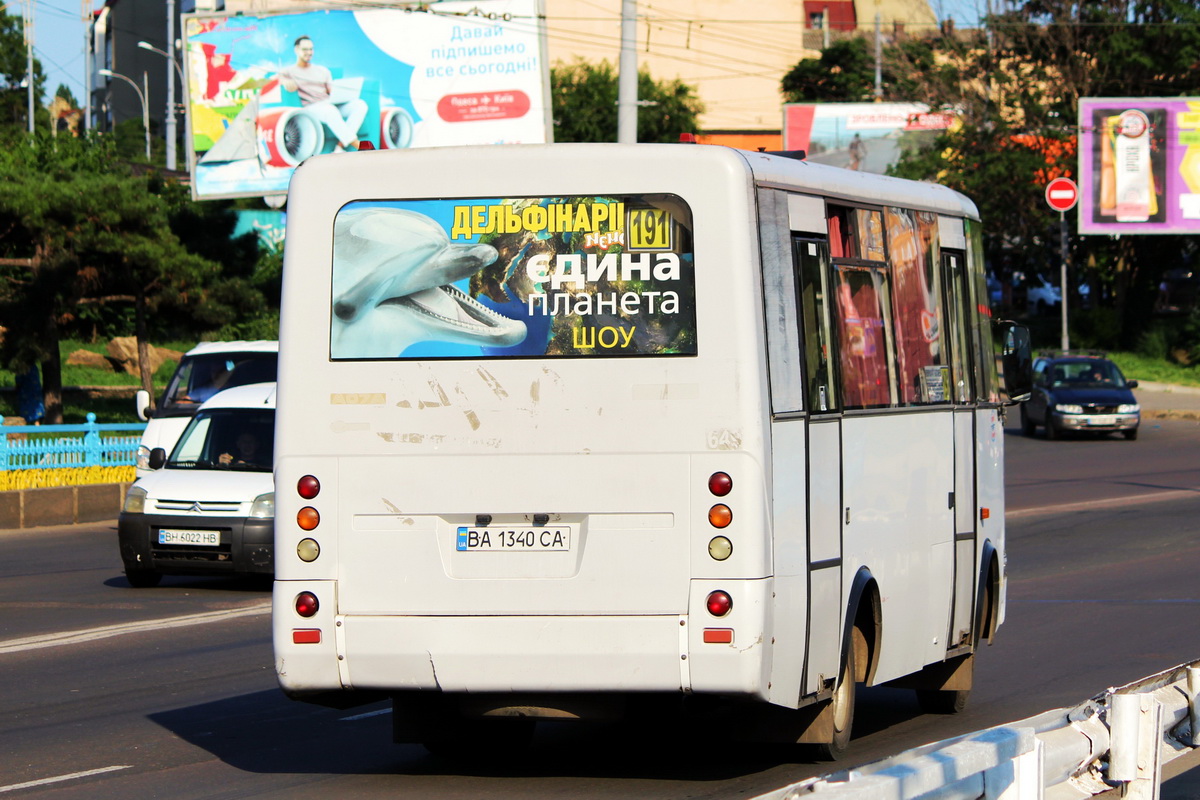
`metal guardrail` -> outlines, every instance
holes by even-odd
[[[1118,788],[1124,800],[1158,800],[1163,764],[1200,747],[1198,696],[1200,689],[1200,664],[1198,660],[1105,692],[1073,708],[1050,711],[1031,718],[921,747],[862,767],[818,777],[760,795],[754,800],[802,800],[812,795],[831,800],[973,800],[1079,800]]]
[[[87,413],[87,423],[70,425],[15,426],[0,427],[0,471],[14,470],[122,466],[134,466],[136,452],[145,423],[95,423],[95,413]]]

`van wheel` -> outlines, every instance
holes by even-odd
[[[851,738],[853,718],[855,709],[855,677],[857,673],[857,652],[861,649],[865,653],[865,638],[858,626],[851,630],[851,640],[847,645],[842,672],[838,684],[830,701],[833,713],[833,741],[818,744],[816,748],[818,757],[824,760],[836,760],[843,756],[848,749]]]
[[[162,574],[153,570],[145,569],[130,569],[126,568],[125,573],[126,577],[131,586],[135,588],[152,588],[156,586],[161,582]]]
[[[1123,431],[1122,434],[1126,440],[1136,440],[1138,436],[1138,431],[1137,427],[1132,429]]]

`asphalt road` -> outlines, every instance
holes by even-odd
[[[370,798],[540,798],[553,797],[744,798],[830,770],[832,765],[807,763],[795,748],[749,749],[726,744],[721,730],[697,731],[698,738],[675,741],[655,732],[615,726],[546,725],[526,760],[483,768],[439,760],[418,747],[390,744],[390,712],[382,705],[340,712],[287,701],[274,685],[266,594],[260,587],[221,580],[169,578],[157,590],[130,590],[121,575],[113,523],[0,534],[0,789],[1,795],[26,798]],[[1015,418],[1006,440],[1009,476],[1009,615],[995,645],[981,652],[971,705],[955,717],[921,715],[910,692],[875,688],[861,692],[849,764],[873,760],[919,745],[1079,702],[1103,690],[1200,656],[1200,585],[1200,422],[1176,419],[1148,420],[1137,443],[1120,439],[1048,441],[1017,435]]]

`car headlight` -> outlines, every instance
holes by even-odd
[[[149,462],[150,448],[145,445],[139,445],[136,452],[135,459],[136,469],[148,469],[149,467],[148,460]]]
[[[127,492],[122,509],[124,513],[144,513],[147,492],[144,488],[137,486],[132,486]]]
[[[1123,414],[1140,413],[1140,404],[1122,404],[1118,406],[1117,412]]]
[[[252,504],[249,516],[252,518],[259,518],[270,519],[274,517],[275,510],[274,499],[274,492],[270,492],[262,494],[255,498]]]
[[[1084,412],[1082,406],[1077,404],[1058,404],[1056,408],[1059,413],[1068,414],[1083,414]]]

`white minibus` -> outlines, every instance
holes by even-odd
[[[813,164],[785,155],[699,145],[553,145],[432,148],[316,157],[298,167],[290,187],[282,305],[276,452],[277,522],[273,629],[278,680],[290,696],[324,704],[390,697],[396,738],[467,755],[513,746],[540,720],[608,718],[649,711],[720,715],[730,736],[814,744],[833,757],[850,741],[856,683],[913,687],[926,709],[960,710],[972,685],[974,655],[1005,618],[1003,401],[995,364],[978,214],[973,202],[948,188]],[[1010,396],[1027,390],[1029,363],[1027,331],[1004,326]]]

